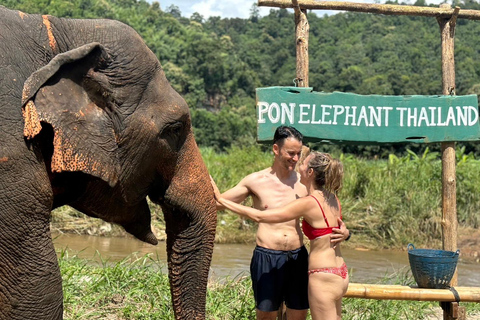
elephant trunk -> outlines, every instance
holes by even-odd
[[[165,201],[162,205],[166,224],[168,265],[172,300],[176,319],[205,319],[206,289],[214,242],[216,225],[216,208],[209,175],[191,131],[188,135],[177,163],[174,176],[165,194]]]

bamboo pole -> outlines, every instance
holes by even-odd
[[[445,142],[441,144],[442,154],[442,230],[443,234],[442,239],[444,250],[453,251],[457,251],[457,231],[458,225],[456,205],[456,167],[455,142]],[[441,33],[442,53],[442,90],[444,95],[455,95],[455,74],[454,45],[455,27],[459,8],[455,7],[453,14],[449,17],[437,17]],[[465,308],[458,305],[458,301],[454,302],[440,302],[443,311],[444,320],[465,319]],[[455,286],[458,281],[457,270],[456,270],[450,283],[451,286]],[[441,8],[450,9],[450,5],[442,3]]]
[[[448,289],[434,289],[420,288],[398,285],[386,285],[368,284],[350,283],[347,292],[344,296],[346,298],[359,298],[385,300],[401,300],[424,301],[440,301],[449,302],[456,301],[454,293]],[[480,302],[480,288],[472,287],[454,287],[462,302]]]
[[[295,17],[295,24],[296,46],[296,82],[297,86],[302,87],[308,87],[309,83],[309,54],[308,56],[309,25],[305,9],[300,9],[298,4],[298,0],[291,0],[294,7]]]
[[[454,9],[448,8],[427,7],[403,5],[381,4],[372,4],[336,1],[324,1],[302,0],[298,0],[299,7],[302,9],[315,10],[339,10],[390,15],[403,15],[416,16],[439,17],[444,17],[448,18],[453,15]],[[291,0],[258,0],[258,6],[262,6],[282,8],[293,8]],[[461,9],[458,14],[458,18],[473,20],[480,20],[480,11],[476,10],[465,10]]]
[[[457,251],[457,226],[458,228],[456,205],[456,173],[455,142],[444,142],[442,145],[442,212],[443,250]],[[437,18],[441,30],[442,52],[442,75],[443,95],[455,94],[455,73],[454,50],[454,39],[456,19],[455,14],[450,18]],[[452,286],[457,285],[457,274],[456,272],[451,281]],[[458,12],[458,7],[455,11]]]

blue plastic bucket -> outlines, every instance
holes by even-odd
[[[455,252],[442,250],[426,249],[415,249],[414,245],[410,243],[407,247],[410,266],[413,275],[418,287],[423,288],[443,289],[448,287],[456,269],[459,255],[459,249]]]

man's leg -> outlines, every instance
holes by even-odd
[[[296,310],[287,308],[287,320],[305,320],[307,315],[308,309],[300,310]]]
[[[287,277],[285,280],[288,285],[286,299],[286,304],[287,308],[286,312],[287,316],[287,320],[305,320],[307,315],[309,306],[308,299],[308,252],[304,246],[291,252],[291,258],[288,263],[288,270]]]
[[[277,310],[283,298],[283,288],[284,270],[283,266],[287,258],[283,251],[272,250],[260,247],[257,246],[254,251],[250,267],[253,291],[255,300],[257,320],[263,319],[268,320],[275,320],[276,318]]]
[[[271,312],[267,312],[261,311],[257,309],[256,310],[256,319],[259,320],[276,320],[277,318],[277,311]]]

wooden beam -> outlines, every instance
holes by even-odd
[[[448,289],[433,289],[421,288],[398,285],[388,285],[368,284],[350,283],[347,292],[344,296],[346,298],[359,298],[385,300],[401,300],[424,301],[435,301],[452,302],[456,301],[454,293]],[[459,297],[461,302],[480,302],[480,288],[476,287],[454,287]]]
[[[381,4],[372,4],[336,1],[324,1],[302,0],[298,0],[298,4],[301,9],[316,10],[339,10],[379,14],[390,15],[403,15],[416,16],[439,17],[451,17],[453,14],[455,9],[403,5]],[[292,1],[290,0],[258,0],[258,6],[274,7],[281,8],[293,8]],[[466,10],[460,9],[458,13],[458,18],[473,20],[480,20],[480,10]]]

